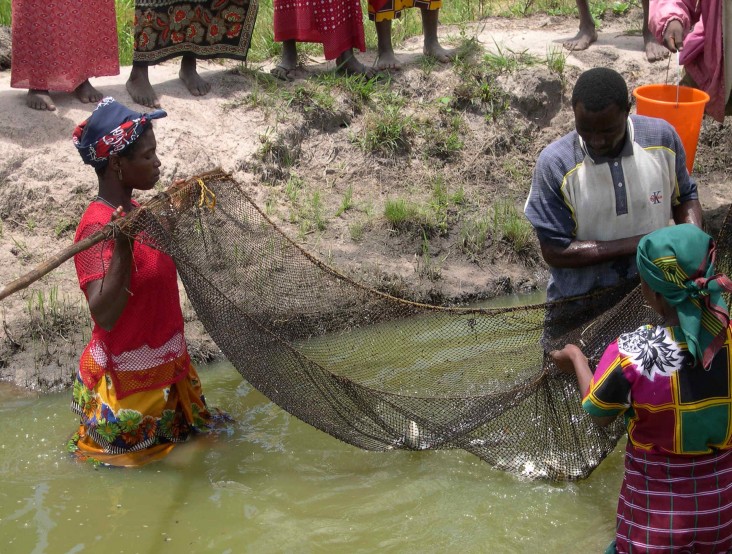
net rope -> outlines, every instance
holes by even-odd
[[[230,175],[216,170],[190,179],[170,193],[164,193],[132,214],[125,232],[173,257],[191,303],[210,336],[243,377],[278,406],[307,423],[351,445],[370,450],[410,449],[415,450],[460,448],[501,469],[533,478],[568,480],[584,478],[612,451],[625,430],[622,418],[601,429],[582,411],[576,378],[559,374],[543,348],[546,311],[553,309],[552,324],[562,330],[555,343],[578,342],[594,367],[610,340],[645,323],[659,323],[657,315],[644,304],[639,288],[609,291],[574,302],[575,309],[563,312],[561,304],[485,309],[435,307],[399,299],[359,284],[317,259],[291,240],[263,213]],[[730,274],[729,213],[718,241],[717,269]],[[577,305],[583,316],[601,314],[579,325]]]

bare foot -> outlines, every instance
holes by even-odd
[[[179,77],[193,96],[202,96],[211,91],[211,85],[207,81],[203,80],[197,72],[196,67],[196,60],[194,56],[184,55],[181,61],[181,65],[179,73]]]
[[[644,36],[645,50],[646,56],[649,62],[653,62],[662,60],[666,58],[670,55],[670,51],[656,40],[649,30]]]
[[[304,78],[308,76],[307,70],[301,65],[296,65],[292,67],[286,66],[284,60],[270,70],[271,74],[278,79],[285,81],[292,81],[296,79]]]
[[[446,49],[436,42],[428,44],[426,40],[423,49],[424,55],[433,57],[438,61],[442,63],[447,63],[453,61],[456,55],[456,51],[453,49]]]
[[[595,28],[587,29],[580,27],[580,29],[574,38],[564,42],[562,46],[571,51],[578,51],[587,49],[590,45],[596,41],[598,37]]]
[[[33,109],[44,111],[53,111],[57,109],[50,97],[48,90],[29,89],[26,99],[27,106]]]
[[[423,29],[424,42],[423,51],[424,55],[432,57],[442,63],[447,63],[451,61],[455,58],[456,54],[455,50],[449,50],[442,47],[439,42],[438,37],[438,24],[439,10],[432,10],[421,8],[421,14]]]
[[[96,103],[103,99],[103,94],[93,87],[88,80],[86,80],[78,86],[74,91],[77,98],[83,103]]]
[[[369,79],[370,79],[380,74],[376,67],[367,67],[357,59],[352,50],[346,50],[336,59],[337,71],[339,73],[347,75],[361,75]]]
[[[149,81],[147,66],[133,65],[129,78],[126,84],[126,89],[134,101],[139,104],[152,108],[160,108],[161,105],[157,96]]]
[[[277,66],[270,70],[270,73],[277,78],[284,81],[292,81],[299,78],[303,78],[307,77],[308,73],[298,61],[297,44],[295,40],[287,40],[283,42],[282,57],[280,62]]]
[[[400,70],[402,66],[401,62],[397,59],[393,51],[393,50],[377,54],[378,56],[376,66],[376,70]]]

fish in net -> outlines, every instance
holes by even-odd
[[[208,333],[243,377],[278,406],[307,423],[351,445],[370,450],[410,449],[417,450],[461,448],[501,469],[537,479],[566,480],[585,478],[610,453],[626,430],[621,417],[605,429],[595,425],[582,410],[576,378],[559,374],[545,351],[545,319],[551,314],[554,344],[580,343],[591,364],[597,363],[607,344],[620,334],[646,323],[659,323],[659,317],[644,303],[639,287],[611,290],[566,304],[484,309],[435,307],[395,298],[355,282],[306,252],[279,229],[228,174],[216,171],[195,177],[132,214],[125,232],[173,256],[188,296]],[[718,271],[730,272],[729,213],[718,241]]]

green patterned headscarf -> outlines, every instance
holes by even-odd
[[[721,295],[722,290],[732,291],[732,281],[724,274],[714,274],[715,246],[713,239],[693,224],[680,224],[659,229],[645,236],[640,240],[637,251],[637,265],[641,278],[656,292],[660,293],[677,311],[681,329],[684,335],[690,352],[696,362],[701,361],[705,369],[709,366],[714,356],[724,343],[730,318],[727,305]]]

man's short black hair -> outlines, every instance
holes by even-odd
[[[603,110],[614,103],[623,110],[628,110],[630,106],[627,85],[623,77],[613,69],[599,67],[585,71],[579,77],[572,92],[572,104],[573,110],[579,102],[583,103],[585,109],[591,112],[598,112]]]

